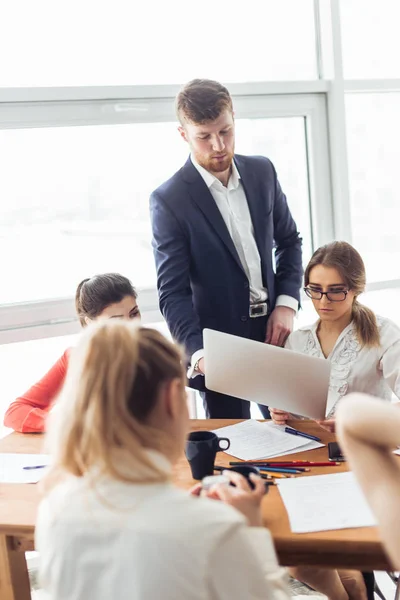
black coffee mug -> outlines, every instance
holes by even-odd
[[[208,475],[213,475],[215,458],[218,451],[225,451],[229,449],[231,441],[227,438],[219,438],[215,433],[207,431],[197,431],[189,434],[185,449],[186,456],[190,466],[193,478],[199,480]],[[226,442],[226,447],[221,447],[220,442]]]

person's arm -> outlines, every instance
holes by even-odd
[[[215,549],[208,566],[209,578],[210,597],[220,600],[266,600],[288,600],[290,596],[287,585],[286,571],[278,565],[270,533],[267,529],[260,527],[249,527],[244,524],[236,527],[222,541]]]
[[[160,308],[174,339],[185,346],[189,356],[203,348],[203,342],[199,319],[193,307],[192,290],[191,291],[189,270],[190,260],[190,250],[188,241],[175,216],[163,200],[157,193],[152,193],[150,200],[150,208],[153,236],[153,245],[157,274],[157,283],[159,295]]]
[[[399,514],[400,492],[400,458],[392,454],[393,449],[400,444],[400,411],[398,407],[364,394],[350,394],[343,402],[339,404],[336,416],[336,423],[338,438],[350,466],[354,472],[378,521],[383,541],[394,568],[400,570],[400,523]]]
[[[33,433],[45,431],[45,423],[49,410],[61,387],[64,381],[67,369],[69,350],[67,350],[39,382],[33,385],[27,392],[10,404],[6,412],[4,419],[4,425],[18,432],[25,433]]]
[[[290,597],[286,583],[286,571],[278,566],[270,532],[262,526],[261,503],[265,493],[264,483],[262,479],[254,475],[250,476],[254,489],[250,488],[248,481],[239,474],[231,471],[226,471],[222,473],[231,480],[235,487],[219,485],[213,487],[205,493],[208,497],[220,500],[236,509],[246,518],[247,523],[235,523],[217,544],[210,558],[208,567],[210,595],[217,600],[241,600],[245,598],[251,600],[270,598],[272,600],[286,600]]]

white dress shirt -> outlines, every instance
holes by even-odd
[[[375,347],[362,347],[357,336],[353,321],[342,331],[327,359],[331,364],[331,371],[326,416],[333,417],[337,403],[342,397],[352,392],[363,392],[390,401],[393,393],[400,399],[400,328],[391,320],[377,316],[377,320],[380,334],[380,345]],[[320,358],[325,358],[317,336],[317,329],[319,321],[312,325],[301,328],[291,333],[287,340],[285,347],[292,350]]]
[[[226,188],[214,175],[198,164],[193,155],[191,155],[191,161],[202,177],[208,188],[220,212],[237,251],[245,272],[249,278],[250,298],[250,304],[267,301],[268,293],[267,289],[263,286],[261,265],[261,261],[255,238],[253,226],[245,191],[240,179],[240,174],[233,160],[232,163],[232,171]],[[287,306],[297,312],[298,303],[296,299],[287,295],[279,295],[276,300],[276,306]],[[192,368],[189,369],[188,376],[193,377],[193,367],[198,360],[204,356],[204,350],[200,349],[193,354],[191,361]]]
[[[285,570],[279,567],[269,531],[264,528],[249,527],[241,514],[234,509],[218,501],[194,497],[170,484],[130,484],[107,478],[92,486],[85,478],[71,477],[53,489],[40,504],[36,529],[36,546],[40,554],[40,579],[51,600],[155,600],[161,598],[165,600],[289,600]],[[160,467],[171,468],[164,456],[155,452],[150,452]]]

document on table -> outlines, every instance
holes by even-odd
[[[25,469],[23,467],[31,466],[49,465],[49,455],[37,454],[0,453],[0,483],[37,483],[42,477],[46,470],[45,468]]]
[[[372,526],[377,523],[352,472],[341,473],[302,477],[290,479],[283,479],[278,481],[278,488],[285,506],[288,513],[292,533],[304,533],[320,531]]]
[[[292,435],[285,432],[283,427],[274,424],[269,422],[263,423],[253,420],[247,420],[240,423],[221,428],[213,431],[219,436],[227,437],[230,441],[230,446],[227,453],[242,460],[255,460],[265,458],[270,458],[317,448],[322,447],[324,444],[299,436]]]

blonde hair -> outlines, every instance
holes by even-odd
[[[123,320],[106,320],[89,326],[83,334],[78,346],[72,351],[65,384],[49,425],[48,444],[53,461],[48,481],[58,480],[58,476],[67,473],[80,477],[88,473],[106,474],[122,481],[143,483],[165,481],[169,476],[148,457],[146,448],[161,450],[174,441],[167,438],[165,433],[148,425],[146,420],[156,406],[162,385],[176,378],[181,379],[184,386],[181,354],[178,348],[162,336],[158,331]],[[122,452],[129,465],[128,472],[114,454]]]
[[[373,311],[357,301],[357,296],[365,291],[366,277],[365,266],[361,256],[355,248],[345,241],[336,241],[321,247],[315,251],[305,270],[304,280],[306,287],[309,283],[310,273],[315,266],[320,265],[337,269],[348,289],[353,291],[355,294],[352,310],[352,316],[355,326],[358,338],[361,344],[366,347],[372,347],[380,345],[380,336],[376,317]]]

